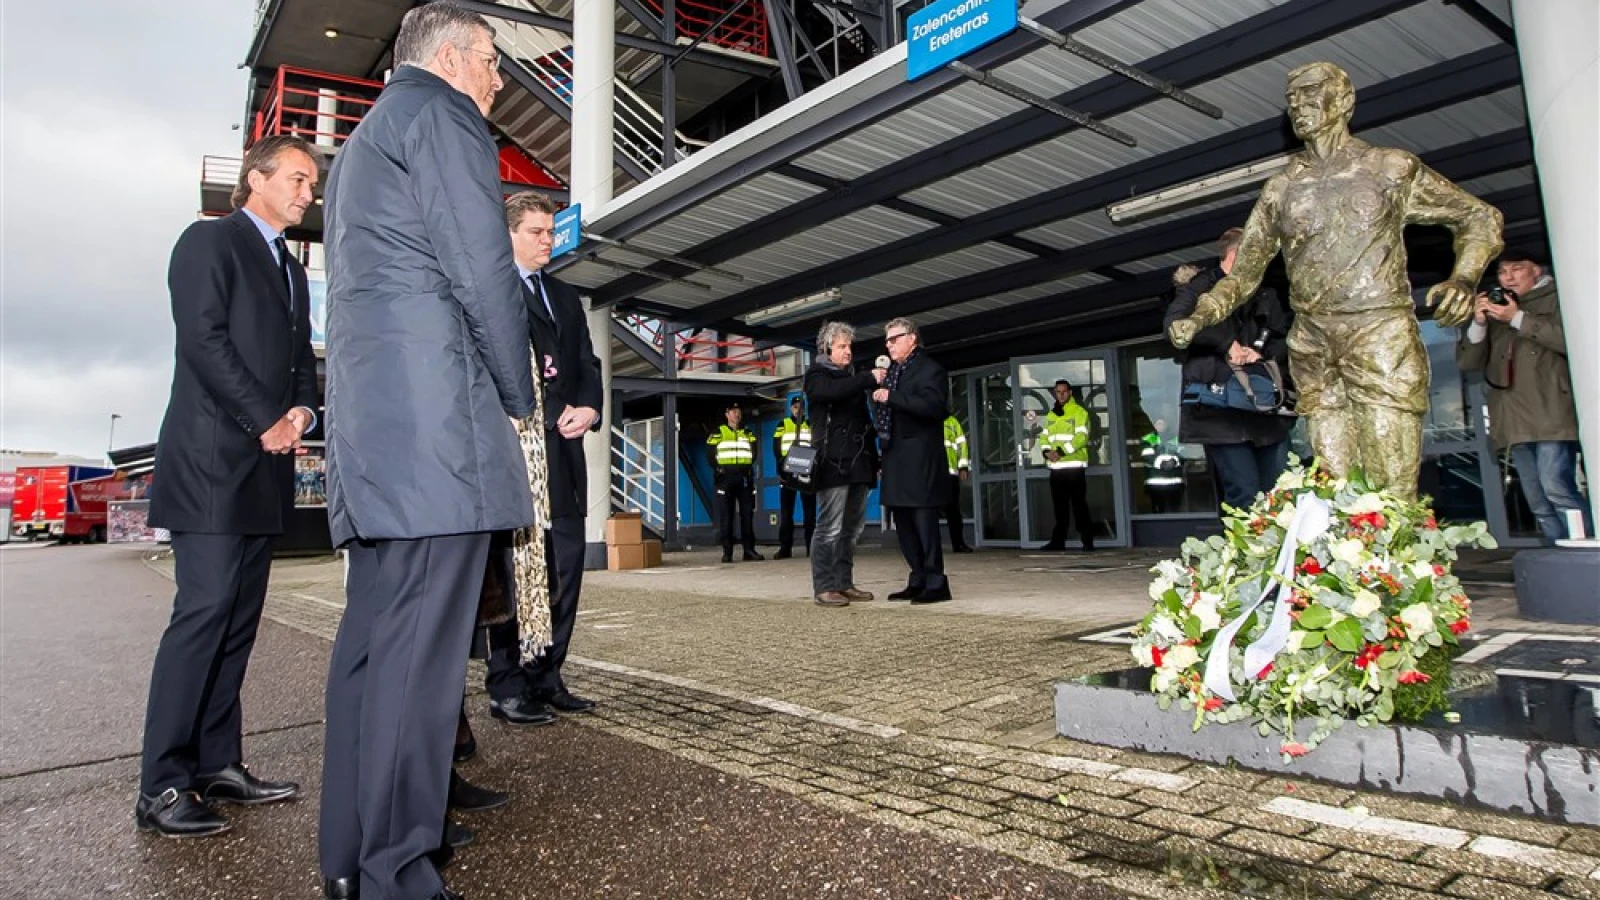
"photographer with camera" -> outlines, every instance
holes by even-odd
[[[1261,492],[1270,491],[1287,464],[1289,436],[1296,420],[1284,410],[1252,411],[1192,401],[1220,396],[1236,378],[1235,368],[1256,367],[1269,360],[1282,365],[1287,357],[1288,314],[1273,288],[1263,288],[1225,320],[1199,331],[1190,345],[1176,355],[1182,367],[1185,398],[1180,408],[1178,440],[1183,443],[1202,445],[1217,487],[1219,504],[1246,510]],[[1173,276],[1174,295],[1165,315],[1164,327],[1193,313],[1199,298],[1231,271],[1244,233],[1241,228],[1228,229],[1218,240],[1218,265],[1205,269],[1190,265],[1180,266]]]
[[[1481,371],[1487,384],[1491,441],[1498,450],[1509,449],[1527,501],[1548,543],[1568,536],[1566,513],[1571,510],[1588,510],[1575,481],[1579,451],[1578,426],[1558,296],[1553,280],[1538,260],[1526,251],[1512,249],[1500,255],[1497,273],[1498,286],[1476,296],[1472,320],[1458,345],[1457,362],[1462,372]],[[1593,534],[1592,523],[1585,521],[1585,534]]]

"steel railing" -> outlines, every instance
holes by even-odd
[[[644,445],[632,439],[620,427],[612,426],[612,438],[611,493],[615,507],[639,511],[644,523],[659,533],[664,532],[665,514],[665,469],[663,460]]]
[[[722,0],[718,3],[709,3],[702,0],[674,0],[678,36],[693,40],[704,35],[703,43],[770,58],[769,32],[763,4],[757,0]],[[659,16],[665,12],[661,0],[645,0],[646,5]],[[728,15],[728,3],[739,4],[734,12]]]
[[[730,371],[740,374],[776,375],[778,367],[777,348],[758,349],[751,338],[731,335],[720,341],[710,336],[715,333],[705,330],[685,330],[676,333],[675,358],[678,370],[704,370],[708,368],[727,367]],[[619,315],[617,319],[633,332],[660,351],[665,345],[663,326],[659,319],[634,313]]]
[[[496,32],[496,44],[506,59],[538,80],[558,101],[570,108],[573,100],[573,57],[569,37],[559,32],[497,18],[492,24]],[[636,93],[622,80],[614,82],[614,121],[613,136],[615,148],[648,173],[658,172],[664,167],[662,150],[664,122],[659,109]],[[690,148],[704,145],[674,132],[674,143],[680,158],[691,152]],[[505,4],[537,12],[545,12],[530,0],[505,0]]]
[[[335,147],[342,143],[375,102],[383,87],[383,83],[285,66],[278,69],[268,93],[253,117],[250,143],[275,135],[295,135],[316,144]]]

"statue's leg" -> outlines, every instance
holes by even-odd
[[[1336,476],[1343,476],[1357,461],[1354,428],[1338,357],[1339,343],[1336,321],[1326,321],[1323,317],[1308,314],[1297,317],[1288,337],[1289,355],[1291,374],[1299,393],[1297,412],[1306,419],[1310,443],[1321,469]]]
[[[1399,496],[1412,498],[1416,495],[1422,448],[1423,418],[1421,413],[1375,405],[1357,407],[1359,442],[1364,451],[1360,462],[1371,486],[1387,488]]]
[[[1342,476],[1360,462],[1355,439],[1357,433],[1352,410],[1347,407],[1310,410],[1306,415],[1309,441],[1323,471]]]

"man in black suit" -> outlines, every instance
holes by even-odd
[[[583,448],[584,434],[600,427],[604,398],[600,363],[593,350],[587,315],[575,289],[544,272],[553,248],[555,203],[544,194],[528,191],[506,199],[507,224],[527,306],[532,352],[543,377],[551,524],[545,543],[551,595],[552,644],[541,657],[525,666],[520,663],[517,622],[488,628],[489,657],[486,681],[491,715],[514,724],[546,724],[555,718],[551,710],[572,713],[593,709],[594,702],[569,692],[561,673],[574,627],[584,569],[587,472]],[[509,572],[510,542],[495,548],[502,556],[501,568]]]
[[[872,394],[878,433],[883,444],[880,501],[891,510],[902,553],[911,571],[905,588],[889,595],[887,599],[922,604],[950,601],[951,594],[945,574],[939,524],[940,513],[953,497],[944,442],[943,422],[949,414],[947,372],[921,348],[917,327],[910,319],[898,318],[887,323],[885,337],[890,361],[879,389]]]
[[[173,614],[155,655],[147,709],[136,825],[172,838],[216,834],[230,827],[207,801],[256,804],[293,798],[299,786],[260,780],[242,765],[242,722],[239,694],[262,612],[269,574],[272,537],[282,533],[294,493],[293,452],[315,421],[316,362],[311,344],[306,272],[288,251],[282,232],[299,223],[312,201],[319,170],[310,145],[296,137],[271,137],[256,143],[245,157],[232,198],[235,212],[220,220],[197,222],[186,229],[174,248],[168,275],[176,337],[176,362],[170,398],[157,445],[149,521],[172,532],[177,586]]]

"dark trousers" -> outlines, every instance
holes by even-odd
[[[1288,444],[1286,440],[1264,446],[1258,447],[1247,442],[1205,445],[1205,452],[1216,481],[1220,503],[1242,510],[1249,509],[1259,493],[1269,492],[1287,466]]]
[[[173,533],[177,588],[171,619],[160,641],[153,666],[145,722],[140,789],[151,796],[172,788],[187,790],[198,775],[209,775],[242,761],[242,720],[239,695],[262,613],[270,569],[272,537],[217,534]]]
[[[952,499],[943,511],[953,550],[966,546],[964,535],[964,521],[961,509],[961,496],[965,486],[958,475],[950,475]]]
[[[794,514],[797,495],[801,503],[805,543],[808,553],[811,546],[815,530],[817,510],[816,494],[802,492],[784,486],[780,491],[779,543],[781,550],[787,552],[792,551],[794,535]]]
[[[754,489],[753,478],[747,467],[737,470],[724,470],[718,472],[716,479],[717,522],[721,543],[725,553],[731,553],[734,543],[735,510],[737,509],[738,523],[742,545],[747,554],[755,551],[754,530]]]
[[[326,878],[350,877],[359,871],[361,896],[384,900],[420,900],[438,893],[444,885],[426,854],[440,846],[445,821],[453,742],[460,710],[467,657],[490,541],[488,532],[407,540],[364,542],[350,544],[346,610],[333,648],[326,698],[326,731],[319,845],[321,871]]]
[[[526,693],[536,696],[548,696],[565,690],[561,669],[567,656],[581,593],[585,551],[585,519],[581,516],[556,517],[546,535],[546,557],[550,583],[552,630],[553,642],[541,657],[523,667],[520,660],[519,626],[515,620],[488,628],[489,649],[485,687],[493,700],[506,701]],[[516,584],[511,574],[510,545],[505,548],[506,584]]]
[[[894,508],[892,514],[902,554],[910,568],[907,587],[911,589],[934,591],[948,589],[948,584],[944,569],[942,542],[940,536],[940,509],[936,507]]]
[[[1081,544],[1085,550],[1092,550],[1094,545],[1094,528],[1087,499],[1087,470],[1083,468],[1050,469],[1049,482],[1054,518],[1054,524],[1049,544],[1053,547],[1064,547],[1068,532],[1069,522],[1075,522]]]

